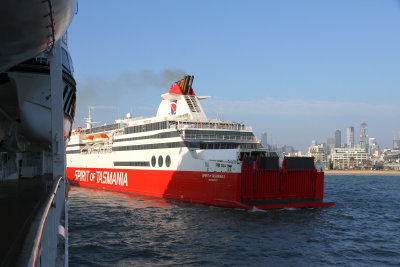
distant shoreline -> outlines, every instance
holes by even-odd
[[[325,175],[391,175],[395,176],[399,175],[400,177],[400,171],[395,171],[377,170],[327,170],[326,172],[325,170]]]

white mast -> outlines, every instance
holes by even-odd
[[[86,129],[91,129],[92,127],[92,109],[95,107],[89,106],[88,105],[89,113],[88,117],[85,121],[86,125]]]

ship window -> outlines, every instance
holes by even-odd
[[[74,72],[74,68],[73,65],[72,60],[69,54],[66,55],[68,55],[68,59],[71,73]]]
[[[150,163],[148,162],[114,162],[114,166],[137,166],[135,167],[140,166],[150,166]]]
[[[171,143],[167,143],[151,144],[141,145],[121,146],[113,147],[112,150],[115,151],[134,150],[139,150],[154,149],[171,148],[180,147],[184,147],[185,145],[185,143],[181,142],[173,142]]]
[[[68,56],[68,55],[67,51],[63,48],[62,49],[62,64],[65,69],[70,73],[71,72],[70,67]]]
[[[152,167],[155,167],[156,163],[156,159],[155,156],[152,156],[151,161]]]
[[[159,167],[162,167],[163,163],[163,157],[160,155],[158,158],[158,163]]]
[[[167,155],[166,160],[165,164],[166,162],[166,167],[170,167],[171,161],[171,159],[169,155]]]

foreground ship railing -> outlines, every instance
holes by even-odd
[[[59,265],[68,266],[68,259],[66,243],[68,243],[61,239],[67,239],[67,235],[66,232],[67,226],[65,202],[65,193],[66,185],[64,177],[60,177],[54,183],[47,200],[44,203],[32,224],[29,231],[19,260],[18,265],[23,266],[50,266],[55,262]],[[60,226],[60,222],[64,222],[64,226]],[[65,207],[63,208],[55,208],[57,207]]]

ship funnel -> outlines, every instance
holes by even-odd
[[[190,76],[185,76],[184,79],[183,87],[182,90],[184,95],[187,95],[188,93],[188,85],[190,78]]]
[[[194,78],[194,76],[186,75],[184,78],[176,82],[172,85],[170,90],[169,93],[172,93],[180,95],[195,95],[192,86]]]
[[[182,91],[183,95],[193,95],[193,91],[192,86],[194,78],[194,76],[186,75],[183,79],[178,82],[178,84],[180,87]]]
[[[192,95],[193,94],[192,83],[193,85],[194,76],[191,76],[190,79],[189,90],[189,94]]]

